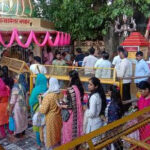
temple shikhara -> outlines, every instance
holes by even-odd
[[[3,17],[3,15],[8,16],[24,16],[31,17],[32,13],[32,5],[31,0],[0,0],[0,13]]]

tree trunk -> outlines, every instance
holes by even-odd
[[[123,37],[119,36],[119,35],[117,32],[116,34],[114,30],[114,26],[115,25],[111,24],[108,32],[107,35],[106,34],[103,38],[105,46],[105,50],[110,54],[110,60],[114,59],[113,58],[117,53],[117,48],[123,40]]]

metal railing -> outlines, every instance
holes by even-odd
[[[6,57],[2,57],[0,63],[1,66],[7,66],[9,69],[11,71],[18,74],[23,73],[30,73],[30,71],[28,65],[23,61],[18,59]]]
[[[148,144],[150,139],[150,135],[143,140],[140,139],[140,135],[145,132],[145,128],[150,122],[150,107],[148,107],[140,111],[138,111],[121,119],[102,127],[101,128],[90,133],[80,137],[66,144],[62,145],[59,147],[55,148],[55,150],[67,150],[72,149],[80,145],[82,148],[82,145],[86,145],[86,148],[85,147],[80,149],[88,149],[87,148],[91,150],[100,150],[104,148],[110,149],[112,148],[108,148],[113,144],[117,147],[118,150],[121,150],[123,147],[125,150],[125,146],[128,145],[128,148],[126,149],[133,149],[144,148],[148,150],[150,149],[150,144]],[[92,139],[96,137],[101,137],[100,142],[95,145],[93,144]],[[132,138],[134,137],[130,136],[136,132],[139,132],[139,137],[138,137]]]
[[[65,150],[76,147],[76,146],[81,145],[84,143],[88,144],[89,149],[100,149],[105,148],[109,149],[110,145],[114,143],[119,147],[118,149],[121,149],[125,142],[129,147],[128,149],[136,149],[140,147],[143,148],[148,149],[150,147],[149,143],[150,137],[149,137],[145,139],[144,140],[131,138],[131,134],[137,131],[142,132],[142,128],[146,126],[150,123],[150,107],[148,107],[141,111],[136,112],[130,115],[105,126],[95,131],[83,136],[76,139],[71,142],[56,148],[56,150]],[[78,71],[82,82],[88,82],[89,78],[93,76],[95,76],[96,71],[99,71],[100,79],[102,84],[114,84],[120,87],[121,94],[122,96],[123,90],[123,79],[128,79],[134,81],[134,79],[147,78],[150,76],[134,77],[125,78],[118,80],[117,79],[116,74],[116,70],[113,68],[110,69],[106,68],[87,68],[83,67],[65,66],[52,66],[46,65],[47,72],[48,72],[46,76],[47,78],[54,77],[58,79],[58,80],[69,81],[69,79],[68,72],[71,70],[75,70],[74,69]],[[13,71],[17,73],[20,73],[24,71],[23,69],[27,70],[29,73],[28,68],[29,69],[25,63],[16,59],[6,58],[1,60],[1,65],[7,65],[11,71]],[[101,136],[101,139],[97,145],[93,145],[92,141],[93,137]],[[36,75],[30,73],[30,91],[32,90],[33,86],[33,78],[36,78]],[[105,78],[105,76],[102,76],[101,73],[102,71],[110,73],[109,74],[109,78]],[[126,104],[125,103],[135,102],[138,100],[136,99],[132,99],[122,103]],[[128,125],[134,120],[137,120],[132,125]],[[90,72],[89,75],[85,73]],[[119,143],[121,140],[121,144],[119,144],[115,143]]]
[[[93,76],[98,76],[101,81],[102,84],[114,85],[114,84],[121,88],[120,89],[121,97],[123,94],[123,79],[128,79],[134,81],[134,79],[137,79],[150,77],[150,76],[134,77],[129,77],[121,79],[117,79],[116,74],[116,70],[113,68],[100,68],[84,67],[66,66],[62,66],[46,65],[42,65],[46,67],[47,73],[46,77],[48,78],[53,77],[57,78],[57,79],[65,82],[69,81],[69,77],[68,75],[69,71],[74,70],[74,69],[78,71],[80,78],[82,82],[88,82],[89,78]],[[32,72],[30,72],[29,68],[25,62],[14,58],[4,57],[3,56],[0,62],[0,65],[4,66],[4,65],[8,66],[9,70],[12,72],[20,74],[21,73],[28,72],[30,76],[30,94],[33,88],[33,78],[36,78],[36,75],[32,74]],[[137,88],[135,86],[131,88],[133,89]],[[136,97],[136,93],[134,93],[134,97]],[[68,85],[67,82],[66,85]],[[104,72],[103,74],[101,73]],[[62,87],[65,88],[67,87]],[[124,103],[126,103],[125,101]]]
[[[119,81],[116,80],[116,70],[113,68],[99,68],[83,67],[66,66],[60,66],[48,65],[44,65],[46,68],[47,72],[46,76],[47,78],[54,77],[58,79],[58,80],[65,81],[69,81],[69,71],[73,70],[77,70],[79,74],[81,82],[88,82],[89,78],[95,76],[96,71],[98,71],[99,78],[102,84],[114,84],[118,86],[120,86],[119,83],[120,85]],[[36,78],[36,76],[35,74],[31,74],[30,77],[30,93],[33,87],[33,78]],[[105,75],[101,73],[104,71]]]
[[[132,91],[133,89],[137,92],[135,93],[134,94],[134,98],[138,97],[137,96],[136,93],[137,95],[138,89],[135,84],[134,80],[137,79],[144,79],[142,78],[146,79],[144,78],[149,78],[150,76],[135,76],[137,77],[133,76],[131,77],[126,77],[119,79],[118,78],[120,90],[121,96],[123,96],[123,82],[124,78],[126,80],[131,80],[131,89]],[[134,87],[132,87],[133,83],[134,85]],[[126,102],[125,101],[125,103],[126,103]]]
[[[66,66],[62,66],[46,65],[42,65],[46,67],[47,73],[47,78],[54,77],[58,79],[58,80],[65,81],[65,82],[69,81],[69,77],[68,75],[69,71],[74,70],[74,69],[78,71],[80,78],[82,82],[88,82],[89,78],[93,76],[98,76],[101,81],[102,84],[116,85],[121,88],[120,89],[121,97],[123,94],[123,79],[130,80],[134,81],[134,79],[137,79],[150,77],[150,76],[130,77],[125,78],[121,79],[117,79],[116,74],[116,70],[113,68],[100,68],[84,67]],[[34,78],[37,76],[31,73],[33,72],[30,72],[29,68],[25,62],[14,58],[4,57],[2,57],[0,63],[0,65],[4,66],[4,65],[8,66],[8,67],[11,72],[18,73],[18,74],[26,72],[29,73],[30,77],[30,92],[32,91],[33,85],[33,78]],[[134,89],[136,88],[134,85]],[[135,97],[136,97],[135,93],[134,96]],[[68,85],[67,83],[66,85]],[[65,88],[64,86],[63,88]],[[133,87],[132,88],[133,90]]]
[[[115,68],[99,68],[83,67],[65,66],[61,66],[45,65],[47,72],[46,76],[47,78],[54,77],[61,81],[65,81],[65,82],[69,81],[69,74],[68,76],[69,71],[73,70],[77,70],[79,74],[81,80],[84,84],[84,82],[88,82],[89,78],[94,76],[96,75],[96,71],[102,72],[103,70],[106,74],[108,70],[109,78],[105,78],[103,74],[102,77],[100,72],[99,76],[100,74],[100,78],[99,78],[102,84],[113,85],[115,85],[119,87],[120,89],[120,93],[122,97],[123,95],[123,81],[124,79],[128,80],[132,80],[132,83],[134,83],[134,80],[137,79],[146,78],[150,77],[150,76],[146,76],[134,77],[136,76],[121,78],[122,79],[117,79],[116,72]],[[32,74],[30,76],[30,92],[32,91],[33,85],[33,78],[36,78],[36,75]],[[92,72],[88,74],[86,74],[87,70],[90,71]],[[136,98],[136,93],[134,93],[134,98]],[[67,86],[62,88],[65,88],[69,85],[67,84],[66,84]],[[106,77],[108,77],[107,74]],[[136,88],[135,85],[134,88]]]

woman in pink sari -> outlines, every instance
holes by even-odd
[[[51,65],[54,57],[53,53],[51,52],[51,48],[49,47],[48,46],[46,51],[45,49],[43,53],[44,57],[44,64],[47,65]]]
[[[8,106],[8,103],[10,94],[10,90],[8,86],[6,85],[5,84],[1,78],[0,79],[0,138],[2,138],[6,137],[6,133],[5,128],[4,126],[8,124],[9,115],[7,110]]]
[[[138,102],[138,109],[141,110],[145,108],[146,107],[150,106],[150,84],[146,81],[142,81],[141,83],[140,81],[139,87],[141,90],[141,96]],[[149,137],[150,137],[150,125],[147,125],[141,128],[140,129],[140,140],[144,140]],[[150,141],[147,142],[150,144]]]
[[[60,107],[65,108],[69,111],[70,115],[69,119],[65,122],[66,121],[63,121],[62,136],[62,144],[64,144],[71,141],[76,138],[82,135],[83,133],[83,117],[82,102],[81,102],[83,98],[84,94],[84,90],[81,82],[79,78],[78,72],[74,70],[73,70],[69,72],[70,82],[70,86],[67,90],[67,100],[64,105],[60,105]]]

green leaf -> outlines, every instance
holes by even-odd
[[[51,0],[51,5],[47,5],[46,1],[44,0],[37,0],[41,3],[38,4],[33,2],[34,7],[34,11],[33,16],[36,17],[41,17],[48,20],[53,21],[55,24],[56,30],[60,30],[66,32],[70,32],[73,40],[86,40],[86,39],[90,40],[94,39],[94,40],[100,37],[100,33],[102,35],[106,35],[109,30],[110,26],[110,24],[114,24],[115,21],[117,17],[123,18],[122,17],[124,13],[128,16],[133,16],[137,14],[137,12],[141,14],[141,16],[150,17],[150,0],[114,0],[112,5],[108,6],[104,0]],[[90,7],[92,3],[94,7]]]

